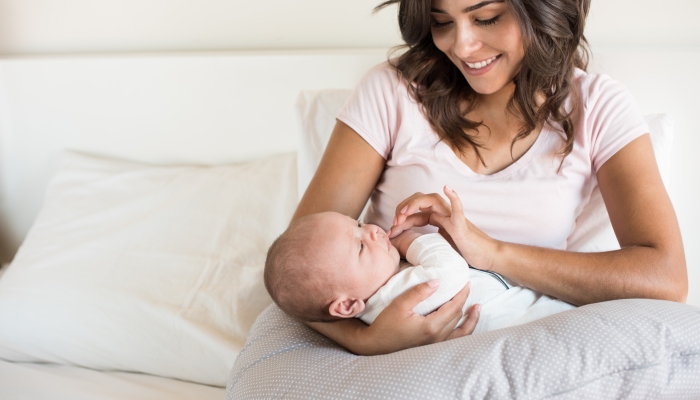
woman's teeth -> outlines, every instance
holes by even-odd
[[[494,56],[494,57],[484,61],[476,63],[469,63],[465,62],[469,68],[474,69],[480,69],[490,64],[498,58],[498,56]]]

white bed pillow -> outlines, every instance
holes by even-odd
[[[297,108],[301,118],[302,130],[298,161],[298,194],[301,199],[318,166],[336,121],[336,117],[349,98],[352,91],[347,89],[328,89],[326,90],[302,91],[297,100]],[[596,186],[588,202],[577,219],[575,229],[567,240],[568,249],[574,251],[605,251],[620,248],[611,225],[600,191]],[[664,182],[668,189],[670,177],[670,162],[673,133],[673,119],[664,113],[644,116],[649,125],[651,137],[656,157]]]
[[[209,167],[187,166],[153,166],[68,153],[48,188],[44,206],[11,265],[0,281],[0,358],[9,361],[45,362],[74,365],[101,370],[135,371],[222,387],[256,317],[271,301],[262,284],[262,273],[267,247],[287,226],[297,203],[295,154],[288,154],[240,165]]]

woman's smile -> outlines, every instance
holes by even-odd
[[[462,61],[462,68],[465,73],[474,76],[480,76],[485,74],[489,72],[497,63],[500,59],[501,55],[498,55],[487,60],[473,63]]]
[[[472,63],[465,61],[464,62],[469,68],[474,69],[480,69],[490,64],[500,57],[500,55],[498,55],[482,61],[476,62],[472,62]]]

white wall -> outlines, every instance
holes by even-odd
[[[372,16],[372,9],[379,0],[269,0],[265,1],[213,0],[0,0],[0,56],[56,53],[125,52],[242,49],[390,47],[400,42],[395,20],[395,7]],[[682,85],[687,91],[699,86],[693,81],[689,86],[675,79],[673,54],[678,51],[696,54],[700,49],[700,25],[696,20],[700,14],[700,0],[594,0],[586,33],[593,48],[618,47],[653,49],[657,57],[668,53],[668,81],[649,83],[653,90],[663,92],[663,85]],[[679,218],[684,239],[692,286],[700,286],[700,180],[695,174],[700,170],[700,160],[697,156],[700,143],[695,117],[700,109],[700,100],[681,105],[676,99],[659,98],[655,112],[678,110],[673,167],[678,171],[670,191]],[[700,305],[700,290],[691,292],[691,303]],[[698,69],[700,65],[682,65],[683,70]],[[683,60],[696,60],[693,55]],[[645,77],[636,77],[638,83]]]
[[[371,10],[380,0],[269,0],[263,1],[215,0],[0,0],[0,55],[69,52],[91,52],[276,48],[381,47],[389,47],[400,42],[395,20],[395,9],[386,10],[372,17]],[[700,0],[593,0],[588,32],[589,38],[594,45],[614,45],[676,47],[700,46],[700,32],[696,19],[700,12]]]

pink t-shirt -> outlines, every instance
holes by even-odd
[[[597,183],[595,173],[616,152],[636,138],[648,132],[648,127],[631,94],[620,84],[607,76],[576,71],[574,83],[578,86],[581,99],[575,134],[574,150],[565,158],[561,171],[557,172],[561,159],[557,154],[563,147],[565,134],[560,127],[546,124],[530,149],[518,160],[503,170],[490,175],[476,174],[459,159],[448,145],[440,141],[421,111],[420,105],[409,95],[406,83],[388,63],[382,63],[367,72],[337,118],[353,129],[387,160],[384,172],[371,197],[371,202],[365,220],[389,229],[397,204],[416,192],[442,194],[442,187],[447,184],[458,193],[463,203],[466,217],[489,236],[502,241],[559,249],[567,249],[567,239],[574,229],[576,219]],[[426,233],[436,231],[430,227],[420,231]]]

